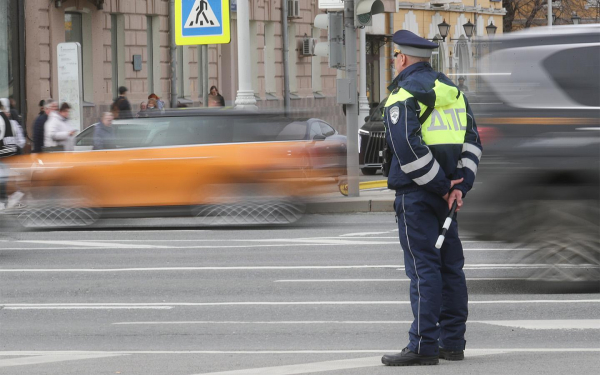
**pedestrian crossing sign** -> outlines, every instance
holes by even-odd
[[[175,0],[175,37],[176,45],[194,45],[217,44],[225,44],[230,43],[230,15],[229,0]]]

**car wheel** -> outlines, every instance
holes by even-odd
[[[242,184],[232,191],[231,187],[222,187],[222,195],[215,199],[218,203],[199,205],[193,208],[192,214],[199,219],[201,225],[219,226],[240,225],[277,225],[294,223],[302,217],[305,211],[305,204],[298,198],[282,195],[286,192],[284,188],[262,184]]]
[[[511,236],[518,242],[523,244],[529,250],[521,252],[515,257],[515,263],[522,265],[527,269],[526,278],[530,281],[563,288],[596,286],[600,286],[600,239],[598,235],[598,225],[600,213],[597,202],[567,201],[547,200],[549,201],[530,201],[520,204],[513,214],[507,216],[512,219],[503,225],[502,236]]]
[[[24,201],[22,206],[14,209],[11,213],[15,215],[19,224],[26,228],[76,227],[88,226],[94,224],[100,216],[101,210],[93,206],[91,197],[81,189],[69,187],[63,187],[59,188],[55,188],[50,191],[38,191],[37,194],[29,194]]]
[[[361,168],[363,175],[369,175],[367,176],[374,175],[378,172],[380,168]]]

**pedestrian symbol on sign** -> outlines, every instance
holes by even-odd
[[[207,0],[196,0],[189,15],[184,27],[187,28],[217,27],[221,25],[220,24],[211,7]]]
[[[176,45],[195,45],[218,44],[229,43],[231,39],[230,20],[230,0],[175,0],[175,39]]]

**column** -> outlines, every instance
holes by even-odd
[[[366,31],[363,27],[360,31],[360,74],[359,97],[359,105],[358,124],[359,130],[365,123],[365,117],[369,115],[369,102],[366,93]]]
[[[235,102],[236,109],[257,109],[255,96],[252,87],[252,82],[250,61],[251,51],[250,43],[249,8],[249,0],[239,0],[237,3],[237,31],[238,51],[237,55],[238,67],[239,87]]]

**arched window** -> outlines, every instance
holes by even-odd
[[[456,74],[463,75],[469,72],[470,68],[470,61],[469,50],[466,38],[462,34],[456,44],[455,49],[455,55],[458,61],[458,68]]]
[[[434,42],[440,46],[438,48],[433,50],[431,60],[431,64],[434,70],[440,72],[445,73],[445,54],[444,43],[442,42],[442,38],[438,33],[434,38]]]

